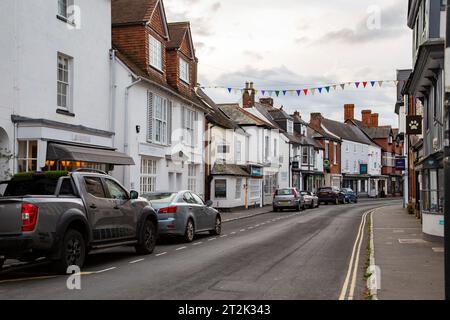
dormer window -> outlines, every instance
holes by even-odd
[[[159,41],[154,37],[150,35],[149,38],[149,44],[150,48],[149,56],[150,66],[160,71],[162,71],[162,43]]]
[[[294,130],[294,124],[292,120],[287,120],[287,131],[289,134],[293,134]]]
[[[179,63],[180,69],[180,79],[186,83],[189,84],[190,81],[189,76],[189,63],[185,60],[182,58],[180,58],[180,65]]]

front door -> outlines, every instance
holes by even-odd
[[[106,241],[114,239],[113,231],[112,229],[115,224],[120,213],[114,210],[114,203],[108,198],[107,193],[102,182],[102,178],[98,177],[88,177],[84,177],[86,193],[86,203],[85,203],[88,214],[89,221],[91,224],[93,231],[93,235],[94,241]]]
[[[118,183],[113,180],[109,179],[104,179],[108,195],[113,205],[114,210],[120,212],[119,222],[117,228],[117,238],[130,238],[136,236],[137,216],[135,212],[135,208],[132,206],[132,202],[128,194]]]

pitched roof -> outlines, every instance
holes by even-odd
[[[349,120],[350,124],[351,122],[365,132],[364,133],[372,139],[380,139],[387,138],[389,137],[392,130],[394,130],[389,127],[382,127],[370,128],[365,124],[362,121],[355,119],[351,120]]]
[[[193,91],[192,96],[189,97],[177,92],[177,90],[169,85],[170,84],[165,83],[156,77],[152,77],[145,71],[140,68],[137,64],[133,62],[133,60],[123,53],[115,48],[116,50],[116,57],[132,72],[137,76],[155,83],[161,87],[171,92],[172,94],[180,96],[194,104],[200,107],[204,107],[205,105]]]
[[[295,114],[291,115],[291,116],[294,121],[294,124],[301,124],[307,126],[308,126],[308,123],[301,118],[301,116]]]
[[[149,21],[159,1],[157,0],[112,0],[112,24],[122,24],[137,23],[139,22],[144,23]]]
[[[252,126],[267,127],[272,129],[276,129],[275,126],[256,116],[249,112],[244,109],[237,104],[218,104],[219,109],[223,111],[228,117],[232,119],[237,123],[242,126]]]
[[[211,174],[214,175],[222,175],[237,176],[248,177],[250,176],[249,172],[244,169],[245,168],[238,165],[232,164],[220,164],[216,163],[213,168]]]
[[[214,124],[226,129],[240,129],[239,125],[231,119],[222,111],[221,111],[217,105],[202,89],[198,88],[195,92],[200,99],[207,107],[211,109],[211,110],[206,116],[207,121]]]
[[[370,140],[358,127],[344,123],[324,118],[322,120],[322,125],[330,132],[345,140],[351,141],[364,144],[373,145],[375,146],[375,143]]]
[[[188,22],[178,22],[176,23],[170,23],[168,24],[170,37],[170,41],[168,43],[167,47],[168,49],[179,48],[181,47],[183,41],[186,34],[190,27],[190,23]]]
[[[268,111],[274,120],[293,120],[293,118],[282,109],[272,108],[270,109],[268,109]]]

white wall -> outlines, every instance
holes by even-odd
[[[341,156],[342,161],[341,166],[342,164],[342,174],[360,174],[360,164],[368,164],[369,160],[369,155],[368,145],[354,142],[345,140],[343,140],[342,145],[341,153],[342,157]],[[356,146],[356,152],[354,151]]]
[[[369,157],[368,168],[368,174],[374,176],[380,176],[381,174],[381,157],[382,151],[380,147],[373,146],[369,145],[368,150]]]
[[[141,163],[142,157],[157,161],[156,191],[179,191],[188,189],[188,164],[192,162],[196,165],[196,187],[195,192],[203,197],[204,192],[204,166],[205,116],[202,110],[197,109],[198,119],[196,125],[196,148],[189,147],[181,140],[186,134],[182,128],[182,108],[187,107],[196,110],[185,101],[145,81],[140,82],[129,88],[127,97],[126,88],[136,81],[131,75],[130,71],[118,59],[115,64],[116,84],[116,133],[115,145],[119,150],[128,154],[135,160],[137,166],[117,168],[114,173],[116,177],[124,181],[125,187],[140,191]],[[148,91],[172,101],[172,144],[168,145],[161,145],[147,142],[147,95]],[[184,162],[180,161],[167,161],[165,156],[172,156],[182,150],[187,157]],[[140,126],[140,133],[136,131],[136,126]],[[128,131],[126,128],[127,116],[128,114]],[[125,134],[126,130],[128,134],[128,139]]]

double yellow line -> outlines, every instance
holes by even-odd
[[[362,217],[358,232],[353,248],[345,281],[340,294],[339,300],[353,300],[357,279],[359,263],[361,248],[363,242],[365,225],[366,225],[367,216],[373,212],[373,210],[364,213]]]

